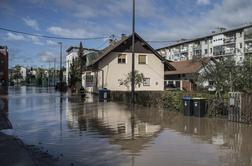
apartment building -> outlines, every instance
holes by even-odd
[[[219,32],[213,32],[209,35],[203,36],[189,40],[182,40],[174,44],[162,48],[156,49],[160,54],[168,60],[177,61],[190,60],[194,58],[215,57],[219,57],[223,56],[227,57],[231,56],[234,57],[235,61],[238,63],[242,62],[247,55],[252,55],[252,24],[247,24],[249,25],[242,26],[228,30],[221,28]]]

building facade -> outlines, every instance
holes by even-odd
[[[252,55],[252,24],[244,26],[228,30],[223,29],[219,32],[214,32],[209,35],[200,37],[190,40],[184,40],[166,47],[161,48],[157,49],[160,54],[168,60],[175,61],[191,60],[191,59],[195,58],[214,57],[218,57],[222,56],[227,57],[233,57],[237,63],[241,63],[247,56]]]
[[[8,85],[8,50],[7,46],[0,46],[0,85]]]
[[[66,51],[67,53],[66,60],[66,69],[65,76],[67,85],[69,85],[69,77],[70,67],[74,59],[78,57],[78,55],[79,47],[74,47],[73,46],[69,47]],[[93,49],[84,48],[84,55],[88,54],[89,53],[96,52],[99,50]]]
[[[85,72],[83,76],[83,85],[87,91],[96,92],[100,89],[106,88],[112,91],[130,91],[131,87],[129,82],[128,87],[119,80],[126,80],[130,74],[132,70],[132,55],[131,51],[132,35],[131,36],[124,38],[117,42],[109,46],[102,51],[98,53],[97,59],[92,62],[88,65],[88,71]],[[140,86],[136,86],[136,91],[164,91],[164,66],[165,64],[163,58],[149,45],[137,34],[135,34],[135,70],[144,75],[143,82]]]

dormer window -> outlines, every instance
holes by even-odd
[[[126,64],[126,54],[119,54],[118,57],[118,64]]]

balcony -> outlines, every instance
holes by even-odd
[[[245,48],[245,53],[252,53],[252,46],[250,47]]]
[[[232,44],[236,42],[236,40],[235,36],[230,36],[232,37],[226,37],[224,40],[224,44]]]
[[[182,53],[188,52],[188,47],[182,47],[180,50],[181,54]]]
[[[201,45],[194,45],[193,48],[193,50],[201,50]]]
[[[247,41],[252,41],[252,34],[245,34],[244,36],[244,40]]]

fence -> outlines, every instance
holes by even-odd
[[[246,123],[251,124],[252,122],[252,93],[233,92],[230,92],[229,95],[229,105],[228,120],[236,122]]]

